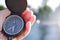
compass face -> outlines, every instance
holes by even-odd
[[[24,23],[23,19],[19,16],[15,15],[12,15],[8,17],[5,21],[3,25],[3,30],[4,30],[6,34],[11,35],[15,35],[19,33],[20,33],[20,32],[23,28],[24,27]]]

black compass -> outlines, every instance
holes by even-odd
[[[3,24],[3,30],[6,35],[7,33],[8,39],[8,40],[12,40],[12,37],[20,33],[23,29],[25,25],[25,21],[23,19],[20,15],[21,15],[21,13],[25,11],[27,6],[27,0],[5,0],[7,8],[11,11],[11,15],[9,15],[6,19]]]
[[[11,35],[16,35],[17,34],[23,29],[24,25],[24,21],[20,16],[14,15],[12,15],[8,17],[5,21],[3,25],[3,28],[6,34]]]

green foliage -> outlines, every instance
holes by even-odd
[[[52,11],[52,10],[49,6],[45,5],[44,6],[39,8],[38,11],[38,19],[43,20],[48,20],[49,18],[49,13],[53,12]]]
[[[38,9],[41,14],[48,13],[50,13],[52,10],[49,6],[45,5],[45,6]]]
[[[4,6],[0,6],[0,10],[4,10],[5,9]]]
[[[36,19],[45,20],[46,19],[47,20],[49,16],[49,12],[50,14],[52,11],[52,10],[49,6],[45,4],[43,7],[39,7],[38,10],[32,9],[34,8],[31,9],[31,6],[27,6],[33,11],[36,16]]]

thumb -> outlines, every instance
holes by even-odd
[[[6,17],[10,15],[11,12],[7,9],[0,11],[0,17],[6,18]]]
[[[4,9],[6,10],[0,11],[0,32],[2,29],[2,25],[5,19],[9,14],[10,16],[10,11],[8,9]]]

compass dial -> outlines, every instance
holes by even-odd
[[[20,32],[23,28],[24,27],[24,23],[23,19],[19,16],[15,15],[12,15],[8,17],[5,21],[3,25],[3,30],[4,30],[6,34],[10,35],[14,35],[20,33]]]

